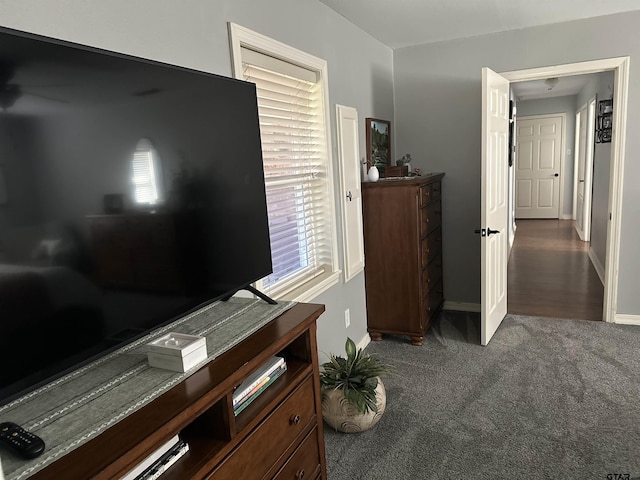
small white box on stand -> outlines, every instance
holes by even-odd
[[[148,344],[148,361],[150,366],[178,372],[185,372],[193,367],[207,358],[206,341],[206,337],[176,333],[172,332]]]

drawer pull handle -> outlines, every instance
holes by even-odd
[[[302,480],[304,477],[305,473],[303,469],[296,471],[296,477],[294,477],[298,480]]]
[[[290,418],[290,424],[293,425],[299,425],[301,420],[301,419],[300,415],[295,415]]]

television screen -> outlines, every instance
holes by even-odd
[[[208,303],[225,297],[272,272],[257,105],[254,84],[5,29],[0,29],[0,340],[0,405],[57,376]]]

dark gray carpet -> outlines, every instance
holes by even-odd
[[[443,312],[429,331],[422,347],[411,346],[406,337],[386,336],[382,342],[371,343],[366,350],[393,364],[394,373],[383,378],[387,393],[387,410],[373,430],[357,434],[337,433],[325,424],[326,454],[329,480],[385,479],[575,479],[640,478],[640,327],[595,322],[548,319],[508,315],[487,348],[479,345],[479,315],[457,312]],[[606,476],[618,473],[626,476]]]

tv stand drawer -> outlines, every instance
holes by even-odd
[[[301,385],[264,421],[250,434],[247,438],[224,462],[214,473],[211,478],[262,478],[274,464],[273,460],[280,458],[308,428],[307,427],[316,419],[313,404],[314,393],[312,380],[310,378]]]

